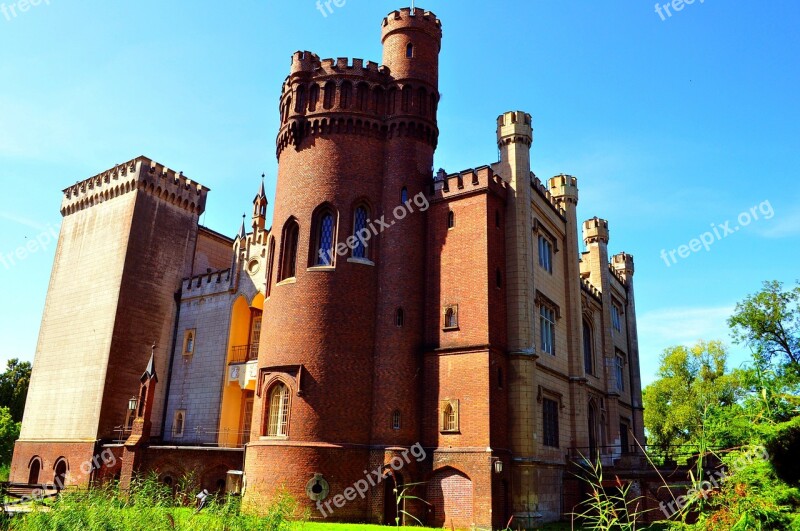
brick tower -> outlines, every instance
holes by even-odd
[[[442,26],[434,14],[418,9],[393,11],[383,22],[384,67],[358,59],[323,59],[309,52],[296,52],[280,100],[281,126],[277,141],[279,168],[271,242],[275,258],[269,266],[252,433],[246,459],[247,496],[252,499],[270,498],[281,485],[316,513],[316,502],[338,494],[365,477],[365,471],[384,464],[384,448],[410,446],[419,440],[419,359],[422,341],[424,299],[425,216],[413,202],[431,181],[433,156],[437,141],[438,65]],[[359,497],[333,509],[338,520],[364,520],[371,512],[370,497]]]
[[[199,216],[204,211],[208,189],[142,156],[65,189],[61,212],[64,216],[44,312],[20,438],[15,447],[11,478],[14,482],[53,482],[53,472],[64,471],[67,485],[86,485],[92,477],[85,464],[91,462],[98,443],[128,436],[128,401],[139,393],[141,369],[147,365],[154,342],[154,370],[166,375],[169,347],[172,343],[176,305],[174,295],[183,278],[191,275],[192,258],[197,238]],[[160,435],[164,396],[163,385],[153,396],[153,435]],[[29,477],[28,468],[36,460],[41,471],[38,478]]]

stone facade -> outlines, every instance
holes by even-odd
[[[282,91],[277,146],[279,169],[272,228],[267,225],[264,187],[254,196],[252,222],[231,239],[198,225],[208,189],[142,157],[65,190],[62,227],[22,431],[11,470],[12,481],[47,483],[67,464],[69,484],[78,485],[152,468],[166,481],[193,470],[207,488],[219,488],[228,469],[244,470],[247,500],[263,505],[284,487],[314,516],[349,521],[392,522],[394,484],[425,483],[415,491],[432,505],[410,502],[406,509],[432,526],[504,528],[510,517],[527,526],[561,518],[578,498],[567,467],[580,454],[600,457],[609,468],[636,461],[634,440],[644,441],[633,281],[634,259],[626,253],[609,255],[609,223],[599,217],[577,224],[578,179],[562,174],[542,182],[531,172],[532,117],[522,111],[504,113],[497,120],[498,162],[455,173],[431,170],[437,142],[438,64],[443,29],[433,12],[405,9],[390,13],[382,24],[383,66],[357,59],[322,59],[309,52],[296,52]],[[152,413],[127,410],[151,351],[159,381],[152,391]],[[78,474],[82,463],[107,450],[116,461]],[[32,479],[33,462],[42,470]]]

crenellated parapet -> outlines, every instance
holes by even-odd
[[[531,173],[531,185],[534,191],[541,197],[563,218],[566,212],[565,210],[558,200],[554,197],[549,189],[541,181],[535,174]]]
[[[78,183],[63,190],[64,196],[61,209],[62,216],[67,216],[128,193],[141,191],[199,216],[205,209],[206,200],[209,189],[177,172],[142,156],[108,170]]]
[[[435,177],[433,185],[433,200],[446,200],[452,197],[488,190],[504,198],[508,192],[508,183],[495,173],[491,167],[483,166],[475,169],[469,169],[453,174],[447,174],[442,171]]]
[[[602,243],[607,245],[609,241],[609,228],[608,221],[597,217],[595,217],[584,222],[583,227],[584,241],[587,245],[597,243]]]
[[[500,115],[497,120],[497,128],[498,148],[502,149],[504,144],[520,143],[530,147],[533,141],[532,115],[521,111],[512,111]]]
[[[395,32],[408,30],[409,28],[426,33],[431,37],[440,41],[442,37],[442,24],[440,20],[434,13],[418,8],[403,8],[389,13],[383,20],[381,24],[382,28],[382,40],[384,41]]]
[[[583,291],[593,298],[598,302],[602,304],[602,295],[599,289],[596,288],[589,280],[585,278],[581,278],[581,287]]]
[[[217,295],[229,292],[233,286],[231,270],[227,270],[213,271],[186,279],[182,283],[182,299],[194,298]]]
[[[577,178],[569,175],[561,174],[548,180],[549,193],[556,203],[563,208],[565,204],[577,205],[579,197],[578,182]]]
[[[287,146],[299,147],[299,143],[308,136],[357,133],[378,134],[383,138],[408,135],[430,144],[435,148],[438,141],[437,115],[440,96],[438,90],[438,55],[441,37],[441,23],[432,13],[419,9],[404,9],[390,13],[383,23],[384,65],[362,59],[334,58],[322,59],[310,51],[297,51],[292,58],[290,74],[284,82],[279,104],[281,126],[276,143],[278,158]]]

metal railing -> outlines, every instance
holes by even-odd
[[[257,360],[258,356],[258,344],[248,344],[246,345],[235,346],[231,347],[230,364],[240,364],[252,361]]]
[[[681,445],[663,446],[631,444],[623,447],[619,445],[588,447],[573,447],[568,450],[567,459],[574,462],[590,460],[595,462],[598,458],[605,465],[613,465],[614,461],[626,456],[646,456],[650,462],[659,467],[694,466],[701,457],[701,447],[697,445]],[[714,455],[720,449],[706,448],[703,460],[714,460]]]

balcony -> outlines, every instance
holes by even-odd
[[[248,362],[257,360],[258,356],[258,344],[250,344],[231,347],[231,351],[229,365],[239,364],[243,364]]]

